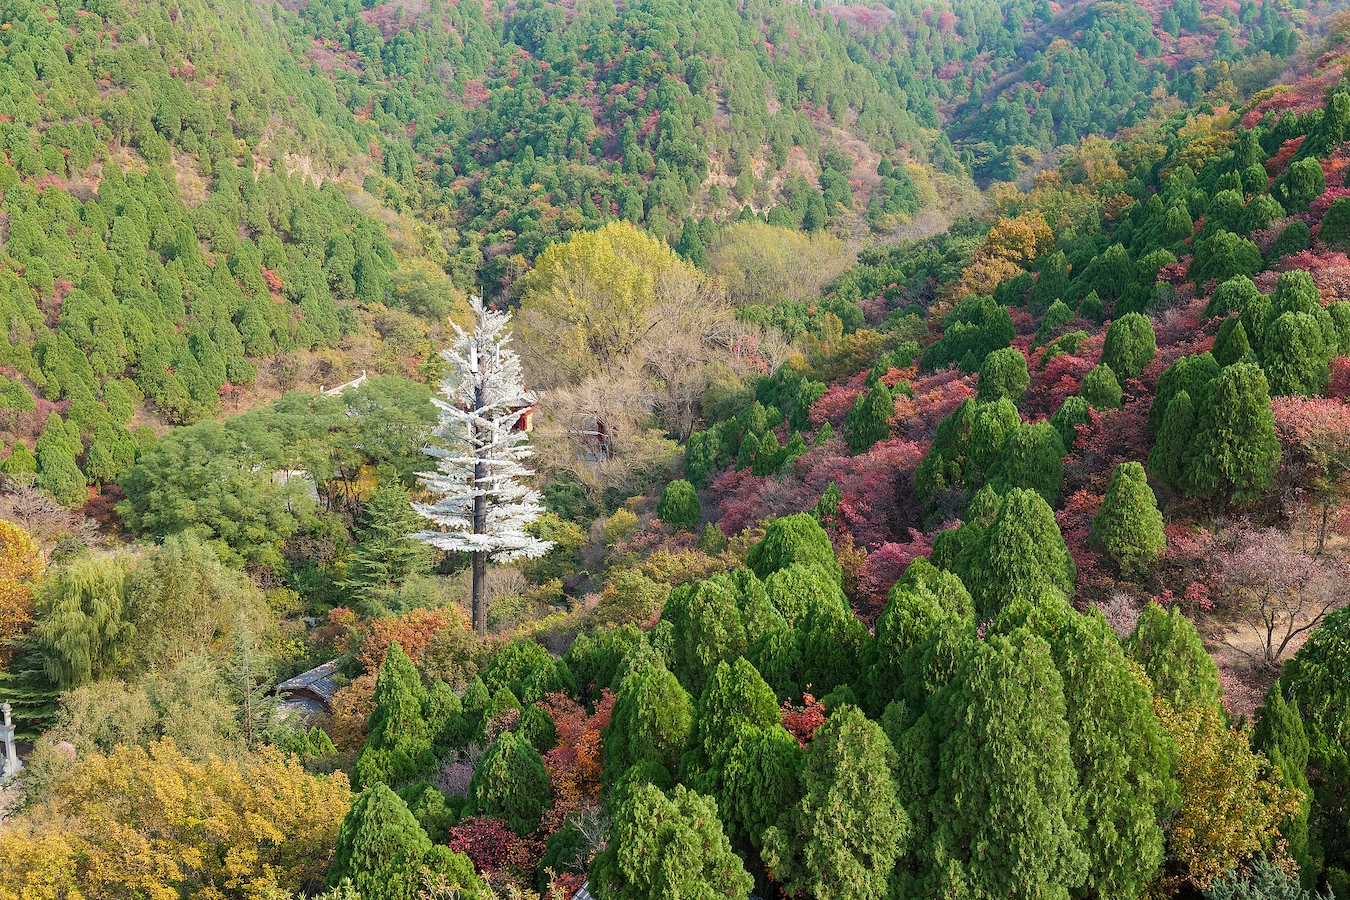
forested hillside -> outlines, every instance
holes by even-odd
[[[0,775],[0,898],[435,900],[675,898],[885,900],[932,897],[1313,900],[1350,894],[1350,229],[1350,13],[1300,2],[703,2],[90,2],[0,9],[0,306],[0,702],[9,702],[24,769]]]

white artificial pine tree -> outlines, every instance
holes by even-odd
[[[441,384],[442,399],[432,398],[441,415],[436,432],[444,446],[427,448],[426,452],[437,459],[437,471],[419,475],[424,487],[441,498],[434,503],[412,503],[414,509],[441,529],[418,532],[412,536],[441,549],[471,553],[473,565],[473,622],[475,630],[485,634],[487,621],[486,566],[489,555],[495,562],[543,555],[553,543],[533,537],[525,528],[543,512],[539,494],[528,483],[534,473],[521,463],[532,454],[526,433],[515,427],[535,399],[525,388],[518,355],[508,347],[510,314],[487,309],[479,297],[470,299],[476,322],[471,332],[452,324],[456,339],[441,354],[449,369]]]

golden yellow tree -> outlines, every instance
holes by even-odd
[[[240,760],[191,761],[166,739],[146,749],[122,745],[110,754],[86,756],[55,781],[43,799],[0,832],[0,866],[14,895],[25,898],[140,897],[150,900],[233,900],[296,892],[323,879],[335,845],[338,828],[352,800],[347,779],[341,772],[323,778],[307,774],[296,759],[270,747]]]
[[[34,611],[33,598],[34,583],[42,576],[45,564],[30,534],[22,528],[8,521],[0,520],[0,672],[7,668],[10,651],[3,641],[23,633],[31,623]]]

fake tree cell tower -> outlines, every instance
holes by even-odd
[[[534,473],[521,463],[532,454],[527,434],[519,425],[532,408],[533,396],[525,389],[519,357],[510,347],[510,314],[487,309],[477,296],[470,303],[477,321],[469,332],[452,323],[456,339],[440,354],[447,364],[447,373],[441,383],[441,399],[432,398],[441,416],[436,432],[442,443],[425,451],[437,460],[437,471],[419,474],[423,485],[440,499],[433,503],[412,503],[414,509],[441,529],[420,531],[414,537],[439,549],[470,553],[472,560],[472,623],[479,635],[486,632],[488,603],[485,569],[489,556],[496,562],[543,555],[553,544],[530,535],[525,528],[543,512],[539,494],[529,485]]]

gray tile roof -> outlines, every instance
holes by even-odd
[[[338,688],[336,680],[339,660],[333,659],[276,686],[276,692],[312,696],[323,703],[325,707],[330,705]]]

